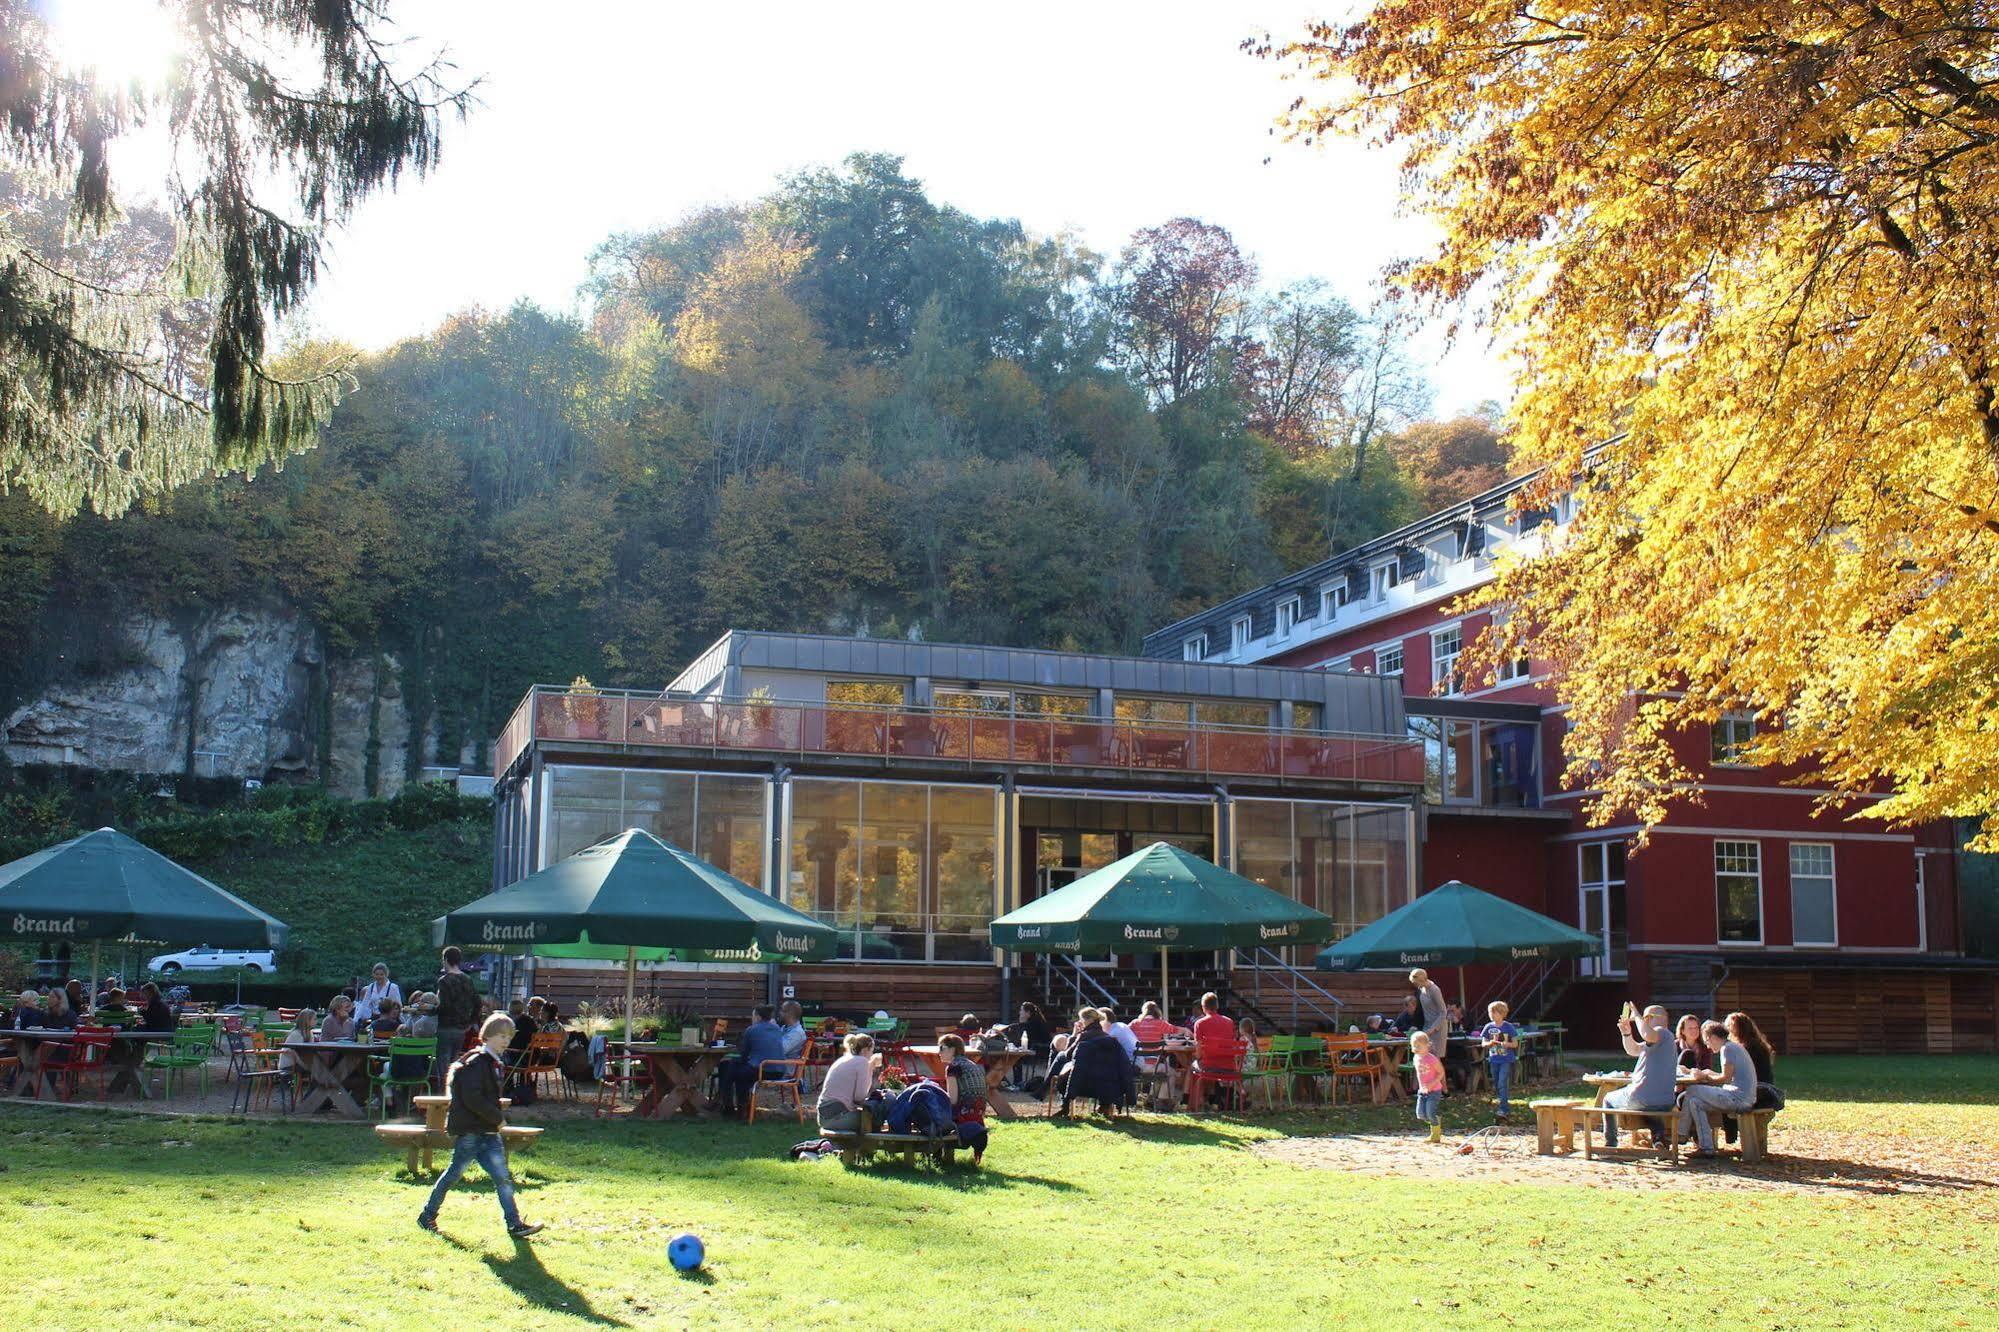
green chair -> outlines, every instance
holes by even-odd
[[[181,1025],[175,1032],[177,1042],[182,1036],[191,1039],[198,1036],[205,1039],[207,1052],[212,1053],[216,1050],[217,1039],[220,1029],[219,1024],[211,1023]]]
[[[208,1060],[213,1040],[213,1030],[192,1029],[177,1032],[165,1049],[155,1049],[146,1059],[144,1068],[162,1072],[166,1098],[172,1098],[176,1074],[191,1071],[197,1075],[201,1097],[206,1097],[209,1087]]]
[[[383,1119],[386,1115],[389,1090],[397,1088],[429,1089],[439,1041],[433,1037],[391,1037],[387,1043],[383,1054],[370,1058],[370,1094],[377,1100]],[[421,1060],[421,1071],[415,1066],[415,1060]]]
[[[1264,1048],[1246,1054],[1241,1077],[1247,1101],[1256,1088],[1263,1088],[1267,1105],[1274,1109],[1279,1098],[1288,1106],[1292,1100],[1291,1089],[1293,1078],[1293,1037],[1273,1036]]]

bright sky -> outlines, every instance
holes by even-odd
[[[483,76],[481,109],[449,130],[439,170],[364,205],[336,245],[310,313],[312,331],[375,347],[425,330],[450,313],[475,305],[499,309],[522,295],[560,310],[574,307],[591,248],[611,232],[659,226],[706,202],[756,198],[784,173],[861,150],[898,152],[934,197],[981,216],[1016,216],[1034,231],[1073,230],[1100,253],[1113,254],[1134,229],[1185,213],[1227,226],[1273,282],[1320,275],[1356,304],[1368,304],[1383,261],[1421,249],[1428,232],[1398,214],[1394,163],[1354,143],[1313,149],[1280,143],[1267,128],[1300,87],[1236,48],[1251,33],[1299,31],[1310,13],[1285,0],[1237,5],[1025,0],[986,6],[940,3],[816,4],[747,0],[727,5],[601,2],[556,7],[524,0],[396,0],[392,11],[407,33],[444,45],[464,72]],[[1442,413],[1507,395],[1503,368],[1475,333],[1446,354],[1433,334],[1416,349],[1432,370]]]

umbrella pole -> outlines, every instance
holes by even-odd
[[[635,997],[636,957],[635,946],[628,946],[628,954],[626,964],[626,991],[625,998],[626,1038],[627,1042],[636,1042],[636,1035],[634,1013]]]
[[[1468,1011],[1468,997],[1466,983],[1466,968],[1462,964],[1457,968],[1460,985],[1460,1008]],[[1470,1021],[1468,1015],[1466,1021]]]
[[[1169,1010],[1168,996],[1169,990],[1168,951],[1163,947],[1160,951],[1161,975],[1161,1012],[1162,1018],[1169,1018]]]
[[[87,1002],[94,1008],[96,1003],[100,972],[99,968],[101,941],[93,941],[92,952],[90,988],[86,996]]]

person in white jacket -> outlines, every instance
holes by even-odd
[[[370,1022],[376,1017],[385,1000],[394,1000],[399,1007],[402,1002],[403,996],[398,985],[390,979],[389,970],[385,962],[378,962],[373,966],[370,984],[363,987],[356,1000],[355,1015],[357,1022],[363,1023]]]

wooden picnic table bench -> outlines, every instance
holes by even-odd
[[[375,1125],[374,1132],[379,1140],[406,1152],[406,1165],[411,1174],[418,1173],[419,1159],[424,1172],[434,1171],[432,1152],[437,1148],[450,1149],[456,1141],[446,1128],[449,1096],[426,1095],[412,1098],[413,1104],[425,1113],[425,1123],[386,1123]],[[516,1147],[530,1147],[544,1131],[539,1127],[503,1125],[499,1131],[509,1156]],[[503,1113],[511,1104],[511,1099],[503,1098],[500,1103]]]
[[[1530,1101],[1536,1117],[1538,1154],[1544,1155],[1574,1151],[1574,1132],[1582,1130],[1586,1160],[1610,1149],[1594,1145],[1591,1123],[1615,1117],[1621,1124],[1653,1130],[1655,1141],[1659,1135],[1658,1120],[1665,1119],[1666,1152],[1677,1159],[1680,1146],[1678,1109],[1618,1109],[1575,1098],[1549,1098]],[[1738,1121],[1741,1158],[1746,1164],[1764,1160],[1768,1152],[1768,1126],[1776,1111],[1768,1108],[1729,1112],[1709,1110],[1710,1123],[1717,1125],[1731,1115]]]
[[[854,1166],[876,1153],[899,1155],[905,1164],[913,1164],[918,1155],[926,1156],[941,1164],[951,1164],[959,1147],[958,1137],[954,1134],[937,1137],[917,1134],[899,1133],[822,1132],[821,1136],[839,1149],[843,1164]]]

